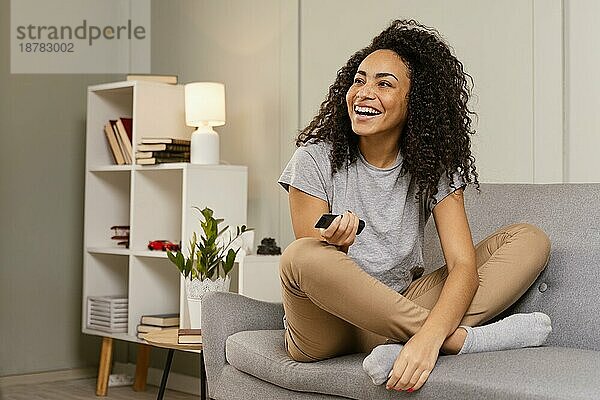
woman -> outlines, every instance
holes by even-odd
[[[282,254],[280,269],[286,330],[285,338],[288,355],[298,361],[309,362],[356,352],[371,352],[362,365],[375,384],[386,383],[388,389],[415,391],[424,385],[440,353],[457,354],[541,345],[551,330],[550,319],[543,313],[516,314],[490,325],[479,326],[504,311],[527,290],[544,268],[548,260],[550,244],[546,234],[530,224],[518,224],[502,227],[474,247],[464,207],[463,191],[468,182],[480,187],[470,149],[471,119],[467,104],[470,91],[462,65],[434,31],[413,21],[396,20],[341,68],[316,118],[297,136],[297,150],[278,181],[289,192],[292,225],[297,239]],[[446,263],[442,268],[422,277],[424,225],[433,213]],[[339,215],[327,229],[314,229],[315,220],[328,211]],[[363,232],[357,236],[359,218],[367,223]]]

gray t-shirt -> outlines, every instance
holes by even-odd
[[[278,182],[289,192],[289,185],[327,202],[331,213],[340,215],[349,209],[367,224],[349,248],[348,255],[365,271],[399,293],[404,292],[413,280],[423,275],[423,254],[424,228],[434,206],[433,201],[429,200],[417,201],[415,197],[417,189],[415,180],[411,178],[410,174],[400,175],[402,157],[399,152],[395,163],[390,168],[380,168],[370,165],[360,153],[356,162],[339,170],[332,177],[329,156],[331,145],[325,142],[317,142],[298,147],[280,177]],[[459,174],[454,173],[455,190],[451,187],[446,175],[442,174],[435,197],[438,202],[458,188],[466,186]]]

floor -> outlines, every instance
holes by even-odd
[[[25,384],[0,387],[0,400],[85,400],[92,399],[97,400],[101,399],[112,400],[152,400],[156,399],[158,391],[157,387],[148,385],[146,392],[134,392],[130,386],[118,387],[109,387],[107,397],[99,397],[95,396],[96,381],[95,377],[90,379],[83,379],[23,385]],[[199,396],[168,390],[164,394],[164,400],[198,400]]]

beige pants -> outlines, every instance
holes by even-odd
[[[357,352],[370,352],[372,348],[389,340],[404,343],[421,328],[437,301],[448,274],[446,265],[416,280],[401,295],[364,271],[348,256],[333,246],[314,238],[301,238],[288,245],[281,258],[280,273],[282,289],[282,299],[288,327],[285,334],[286,349],[290,357],[297,361],[310,362]],[[499,229],[476,245],[477,266],[479,277],[479,287],[460,325],[475,326],[485,323],[505,310],[524,294],[546,266],[550,251],[550,243],[546,234],[537,227],[527,224],[514,224]]]

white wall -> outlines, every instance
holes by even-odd
[[[600,181],[600,52],[600,26],[597,19],[600,14],[600,2],[593,0],[565,0],[565,42],[566,46],[565,73],[565,96],[566,118],[565,125],[567,133],[565,140],[565,152],[566,158],[565,181],[572,182],[596,182]]]

